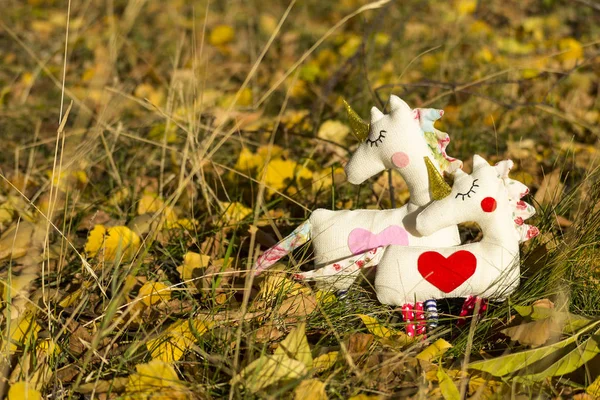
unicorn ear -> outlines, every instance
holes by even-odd
[[[455,180],[456,180],[468,175],[460,168],[457,168],[452,174]]]
[[[496,169],[501,178],[508,178],[509,171],[511,170],[514,164],[511,160],[504,160],[499,162],[494,166]]]
[[[392,112],[394,112],[402,109],[409,110],[410,110],[410,108],[407,103],[398,97],[394,95],[391,95],[389,102],[390,102],[390,108]]]
[[[371,109],[371,123],[373,123],[379,120],[384,117],[384,115],[377,107],[373,106]]]
[[[480,156],[476,154],[473,157],[473,170],[475,170],[485,166],[489,166],[488,162],[485,159]]]

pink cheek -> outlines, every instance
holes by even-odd
[[[402,152],[398,152],[392,155],[392,162],[395,166],[399,168],[403,168],[409,165],[410,161],[409,157],[406,153]]]
[[[485,197],[481,202],[481,207],[484,212],[487,212],[489,213],[494,212],[497,206],[497,203],[495,199],[491,197]]]

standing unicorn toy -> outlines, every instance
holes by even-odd
[[[475,155],[473,159],[473,172],[469,175],[459,169],[454,172],[454,183],[451,191],[440,198],[433,201],[416,215],[415,230],[426,238],[442,229],[473,220],[480,226],[483,236],[480,242],[450,247],[428,246],[407,246],[391,245],[386,248],[379,260],[375,280],[375,290],[379,301],[384,304],[401,307],[409,336],[425,333],[425,310],[431,306],[433,313],[437,313],[435,299],[467,297],[469,305],[477,297],[496,300],[503,300],[515,291],[519,283],[520,271],[519,244],[538,235],[539,231],[536,227],[525,224],[524,221],[535,214],[535,208],[520,199],[530,191],[523,183],[509,178],[508,174],[513,165],[513,161],[507,160],[491,166],[482,157]],[[323,275],[318,270],[296,275],[301,279],[319,280]],[[436,183],[430,183],[435,190]],[[418,327],[413,324],[418,319]],[[435,320],[430,326],[435,327]]]
[[[450,140],[447,134],[434,128],[432,123],[443,115],[443,111],[432,109],[411,109],[402,99],[392,95],[390,99],[390,113],[386,115],[375,107],[371,109],[370,123],[366,123],[346,104],[353,133],[361,142],[345,168],[349,183],[360,184],[370,177],[387,169],[395,168],[406,181],[410,194],[410,201],[402,207],[390,210],[334,210],[316,209],[309,218],[279,243],[266,251],[256,260],[255,271],[259,273],[308,240],[312,240],[317,270],[298,277],[317,278],[322,283],[339,290],[345,290],[352,284],[361,268],[376,264],[388,245],[449,247],[461,244],[457,226],[448,226],[425,237],[415,230],[416,215],[433,199],[440,198],[450,192],[451,188],[444,181],[441,173],[454,171],[463,163],[448,156],[445,150]],[[433,189],[428,182],[435,182]]]

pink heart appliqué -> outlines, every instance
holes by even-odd
[[[348,238],[348,246],[354,256],[376,248],[389,245],[399,245],[408,246],[408,232],[403,228],[396,225],[391,225],[378,234],[374,234],[365,229],[359,228],[352,230]]]

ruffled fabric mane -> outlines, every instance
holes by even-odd
[[[462,167],[462,161],[452,157],[447,154],[446,149],[450,141],[450,137],[448,133],[440,131],[434,127],[434,122],[440,118],[443,114],[443,110],[434,109],[430,108],[426,109],[420,109],[418,108],[412,111],[415,113],[415,118],[419,119],[421,127],[423,131],[424,137],[431,151],[434,158],[440,166],[441,172],[451,174],[457,169]]]
[[[502,180],[509,196],[509,201],[512,211],[512,216],[516,232],[520,242],[526,241],[538,235],[540,230],[534,226],[526,224],[523,222],[535,214],[535,207],[520,199],[529,193],[529,188],[523,183],[513,179],[509,178],[508,174],[514,164],[510,159],[496,163],[495,167],[498,173],[498,177]]]

